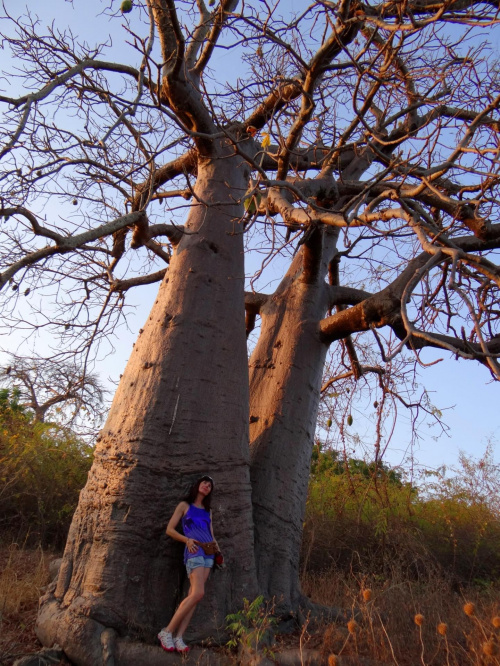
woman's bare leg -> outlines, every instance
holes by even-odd
[[[196,604],[184,617],[177,628],[176,635],[182,637],[188,626],[196,608]],[[203,572],[203,586],[204,586],[208,577],[210,572],[210,568],[201,568]],[[197,571],[197,568],[192,572]]]
[[[204,567],[198,567],[191,572],[190,579],[190,584],[191,586],[188,595],[181,603],[165,630],[170,633],[174,633],[188,613],[190,613],[190,618],[195,608],[204,595],[204,587],[206,578]]]

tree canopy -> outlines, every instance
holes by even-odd
[[[218,141],[228,142],[252,169],[247,192],[234,192],[234,199],[245,203],[246,246],[261,262],[250,285],[267,283],[266,270],[281,256],[289,256],[304,244],[308,280],[314,279],[318,256],[315,230],[326,228],[340,235],[343,247],[329,264],[333,312],[320,323],[321,336],[329,342],[345,338],[353,373],[364,371],[347,336],[389,325],[394,333],[385,341],[370,331],[382,359],[390,358],[405,344],[416,351],[428,344],[483,363],[497,377],[498,329],[497,206],[498,66],[486,42],[497,17],[497,2],[312,3],[297,12],[288,4],[229,2],[212,7],[202,3],[134,3],[130,14],[121,14],[117,3],[102,8],[98,21],[109,22],[110,39],[98,44],[72,26],[46,26],[33,15],[5,15],[4,43],[17,67],[8,69],[2,96],[2,276],[6,321],[57,327],[67,346],[82,352],[115,329],[129,287],[162,280],[173,249],[183,233],[182,222],[187,206],[205,204],[193,197],[198,157],[212,155]],[[249,327],[263,300],[254,295],[247,299]],[[51,310],[41,306],[40,294],[54,302]],[[238,67],[227,68],[226,53],[238,61]]]

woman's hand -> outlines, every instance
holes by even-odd
[[[188,550],[190,553],[194,553],[198,550],[198,546],[197,542],[193,539],[192,538],[188,538],[186,542],[186,546]]]

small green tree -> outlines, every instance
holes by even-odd
[[[0,393],[0,535],[18,540],[27,540],[61,548],[66,536],[70,521],[78,500],[79,492],[85,482],[92,457],[92,448],[78,437],[68,428],[52,423],[37,422],[32,412],[23,407],[19,400],[19,391],[1,388]]]
[[[25,407],[33,411],[35,420],[41,422],[54,421],[61,425],[68,426],[86,434],[95,434],[102,421],[106,392],[98,377],[73,362],[64,361],[51,358],[19,356],[11,353],[5,363],[0,366],[0,385],[15,391],[16,400]]]

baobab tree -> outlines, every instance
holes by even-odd
[[[497,23],[498,2],[415,0],[390,3],[314,0],[294,12],[287,2],[263,2],[146,0],[135,2],[124,22],[116,3],[100,7],[113,24],[123,24],[110,41],[96,46],[68,29],[42,28],[32,16],[7,18],[4,40],[21,66],[16,90],[0,97],[4,112],[2,131],[2,275],[10,324],[31,302],[39,324],[61,326],[63,345],[87,356],[93,346],[114,333],[130,289],[158,281],[158,295],[122,377],[106,423],[96,443],[95,460],[72,523],[58,581],[42,599],[37,629],[43,644],[59,643],[76,664],[126,663],[131,644],[124,636],[148,643],[170,615],[179,597],[180,556],[164,535],[165,524],[188,481],[201,472],[214,474],[217,494],[214,522],[229,563],[196,616],[196,636],[215,636],[228,611],[260,592],[273,599],[282,617],[306,604],[298,585],[298,557],[310,458],[324,363],[329,348],[339,347],[343,367],[330,378],[376,376],[384,401],[390,394],[391,363],[405,349],[423,364],[422,349],[429,347],[483,364],[495,380],[500,377],[499,297],[498,146],[500,88],[497,68],[484,42]],[[267,281],[267,270],[277,262],[282,275],[272,294],[252,288]],[[264,257],[245,293],[244,254]],[[248,362],[246,338],[259,320],[261,329]],[[129,45],[120,61],[114,50],[121,37]],[[51,311],[37,303],[52,295]]]

